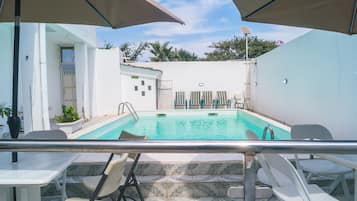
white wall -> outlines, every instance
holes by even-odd
[[[253,106],[256,111],[273,117],[290,124],[315,123],[321,124],[329,128],[337,139],[357,139],[357,128],[356,119],[357,109],[356,105],[357,101],[357,93],[356,89],[357,83],[357,61],[356,57],[357,37],[329,32],[317,31],[312,31],[301,37],[270,52],[258,58],[256,68],[252,78],[257,81],[257,86],[252,85]],[[288,80],[288,84],[281,83],[286,77]]]
[[[117,114],[117,108],[120,102],[122,101],[121,96],[121,87],[120,64],[120,53],[119,49],[115,48],[110,50],[102,49],[97,49],[95,57],[95,64],[94,69],[90,71],[94,74],[89,76],[95,78],[92,80],[93,92],[93,97],[94,97],[92,105],[93,105],[93,116],[98,116],[110,114]]]
[[[190,91],[200,91],[209,90],[214,92],[214,99],[215,97],[215,91],[219,91],[224,90],[228,92],[228,98],[232,98],[236,94],[242,94],[246,86],[248,68],[244,61],[219,61],[215,62],[142,62],[132,64],[138,66],[154,68],[163,71],[161,80],[172,80],[172,90],[173,96],[176,91],[186,91],[186,98],[189,98]],[[198,83],[203,83],[205,86],[200,87]]]
[[[134,79],[129,75],[122,74],[121,76],[122,82],[122,96],[123,101],[127,101],[131,103],[135,109],[135,110],[140,111],[156,110],[157,101],[156,94],[156,79],[154,78],[148,78],[141,76],[138,77],[138,79]],[[138,88],[137,92],[134,90],[136,85]],[[151,90],[148,90],[148,86],[151,86]],[[142,96],[142,92],[146,93],[144,94],[146,95]],[[141,84],[142,81],[144,81],[144,85]]]
[[[0,24],[0,79],[0,105],[3,104],[10,106],[11,104],[12,77],[12,73],[13,43],[13,38],[11,28],[11,26],[6,24]],[[5,125],[6,123],[6,119],[4,118],[3,120],[0,116],[0,124]]]
[[[52,38],[47,38],[46,49],[47,47],[47,63],[48,91],[49,113],[49,117],[53,119],[56,116],[61,114],[62,112],[61,105],[62,107],[62,83],[61,78],[60,55],[60,46],[53,41]]]

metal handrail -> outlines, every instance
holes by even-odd
[[[132,117],[137,121],[139,120],[139,117],[136,111],[133,106],[130,102],[123,102],[119,104],[118,109],[118,115],[123,114],[124,112],[125,107],[127,107],[127,108],[129,111]]]
[[[267,132],[268,130],[270,135],[270,140],[274,140],[275,138],[275,136],[273,128],[272,129],[271,125],[269,125],[265,127],[263,131],[262,139],[265,140],[266,140]]]
[[[228,141],[133,141],[103,140],[14,140],[0,140],[0,152],[9,152],[13,151],[22,152],[84,152],[111,153],[198,153],[240,153],[244,154],[244,201],[255,201],[256,174],[254,158],[257,153],[322,153],[357,154],[357,141],[268,141],[246,141],[242,140]]]

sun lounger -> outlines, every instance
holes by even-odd
[[[190,106],[189,104],[190,109],[200,109],[201,95],[200,91],[192,91],[190,97]]]
[[[211,109],[213,106],[213,104],[212,91],[203,91],[202,94],[202,108],[207,109]]]
[[[175,96],[175,100],[174,107],[176,109],[186,109],[187,107],[187,102],[185,98],[185,92],[181,91],[177,91],[179,92],[176,92]]]
[[[216,103],[216,108],[226,108],[228,107],[227,92],[225,91],[217,91],[216,101],[215,105]]]

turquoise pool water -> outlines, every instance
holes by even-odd
[[[139,121],[135,121],[130,117],[126,117],[115,121],[90,132],[79,137],[79,139],[117,139],[122,130],[139,135],[146,135],[151,140],[229,140],[246,139],[245,132],[246,130],[250,130],[258,134],[260,138],[261,138],[264,127],[268,125],[268,123],[259,118],[256,117],[245,112],[235,112],[227,114],[225,113],[211,116],[206,113],[196,114],[192,113],[189,115],[169,115],[160,117],[154,114],[150,116],[145,115],[140,117]],[[290,139],[290,135],[288,131],[273,126],[276,139],[285,140]]]

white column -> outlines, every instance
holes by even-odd
[[[35,130],[40,130],[49,129],[48,104],[47,84],[46,59],[46,37],[45,24],[23,24],[21,32],[20,64],[21,80],[21,92],[20,96],[22,99],[19,104],[24,116],[24,125],[25,133]]]
[[[76,86],[77,106],[77,110],[80,115],[84,118],[88,118],[89,116],[89,96],[88,75],[88,52],[87,45],[83,43],[77,43],[79,44],[75,44],[75,58],[76,80]]]

